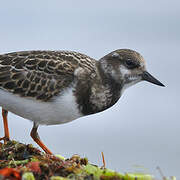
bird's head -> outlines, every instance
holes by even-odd
[[[144,80],[149,82],[160,86],[164,86],[160,81],[155,78],[149,73],[147,72],[144,58],[137,52],[129,49],[119,49],[108,54],[102,58],[100,59],[100,63],[101,69],[105,72],[104,74],[115,81],[115,82],[120,84],[123,89],[124,89],[139,82]]]

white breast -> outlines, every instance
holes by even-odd
[[[30,98],[26,98],[15,95],[3,90],[0,90],[0,106],[9,111],[22,117],[33,121],[39,124],[44,124],[49,125],[66,123],[74,120],[80,117],[83,115],[79,112],[75,98],[73,94],[73,90],[74,89],[70,88],[65,90],[63,94],[61,96],[57,96],[50,102],[43,102]]]

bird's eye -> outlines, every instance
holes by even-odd
[[[130,69],[132,69],[137,67],[137,63],[134,61],[130,59],[128,59],[125,61],[125,65]]]

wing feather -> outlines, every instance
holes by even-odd
[[[50,100],[52,97],[60,93],[63,89],[67,87],[72,83],[74,76],[74,71],[79,64],[75,57],[73,61],[72,55],[69,59],[62,53],[47,51],[26,51],[28,52],[8,53],[10,54],[0,55],[0,88],[15,94],[25,97],[30,97],[35,98],[39,100],[46,101]]]

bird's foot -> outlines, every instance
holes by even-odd
[[[8,143],[6,142],[10,141],[9,137],[3,136],[5,137],[0,138],[0,141],[4,140],[4,143]]]
[[[46,154],[46,157],[55,161],[61,161],[63,160],[53,154]]]

